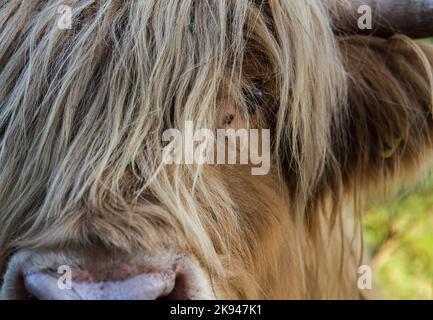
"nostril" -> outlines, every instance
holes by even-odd
[[[45,273],[39,272],[29,273],[23,275],[23,289],[20,295],[22,299],[55,300],[152,300],[164,298],[169,299],[186,299],[183,295],[184,291],[184,282],[181,275],[178,280],[174,269],[169,269],[162,272],[152,272],[139,274],[129,278],[116,281],[101,281],[97,282],[87,281],[78,282],[72,281],[70,289],[60,285],[58,280],[55,276]]]
[[[9,292],[8,298],[19,300],[39,300],[32,291],[34,290],[28,290],[28,284],[26,284],[24,275],[22,274],[17,274],[16,282],[14,282],[13,286],[10,287]]]
[[[164,296],[160,296],[157,300],[186,300],[190,298],[190,287],[188,283],[188,278],[186,274],[182,273],[177,273],[175,281],[174,286],[170,293]]]

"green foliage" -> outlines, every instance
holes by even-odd
[[[397,199],[386,205],[373,207],[366,214],[364,223],[367,246],[372,256],[371,264],[374,274],[374,281],[380,290],[383,297],[389,299],[433,299],[433,177],[430,177],[423,182],[411,193],[401,193]]]
[[[429,44],[433,44],[433,38],[427,38],[429,39],[423,39],[419,41],[422,43]]]

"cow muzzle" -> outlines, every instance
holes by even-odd
[[[0,293],[1,299],[12,299],[27,300],[31,299],[44,300],[148,300],[167,299],[174,300],[197,299],[213,299],[214,295],[206,275],[196,262],[182,255],[167,255],[163,258],[152,258],[142,255],[131,259],[111,260],[95,259],[98,263],[79,263],[77,259],[60,255],[43,255],[26,252],[14,255],[8,266]]]

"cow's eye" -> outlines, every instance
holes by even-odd
[[[244,92],[244,93],[249,114],[251,115],[253,114],[264,104],[266,95],[263,86],[263,82],[259,80],[254,80],[256,81],[252,81],[251,86],[247,89]]]

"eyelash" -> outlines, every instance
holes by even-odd
[[[255,80],[256,81],[252,81],[251,87],[247,90],[244,91],[244,94],[248,111],[250,115],[255,114],[256,111],[263,105],[265,97],[265,93],[263,89],[263,85],[261,81]]]

